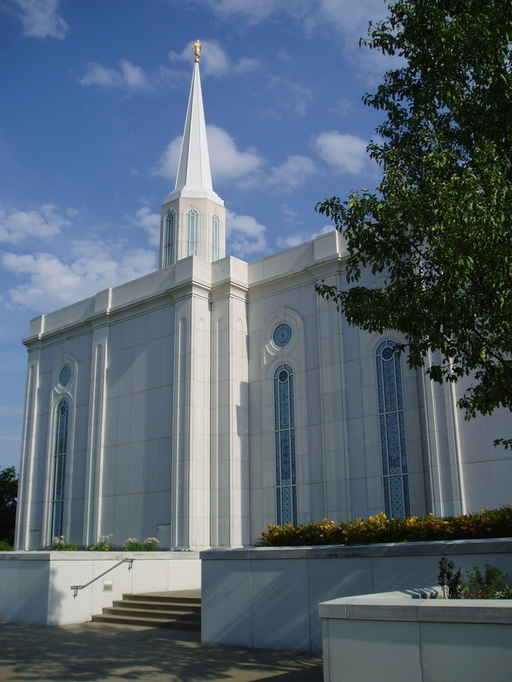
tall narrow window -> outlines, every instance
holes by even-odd
[[[219,216],[215,213],[212,218],[212,261],[215,261],[219,259],[219,239],[220,223]]]
[[[173,264],[173,253],[174,231],[174,213],[170,210],[166,217],[165,222],[164,245],[164,267],[167,267]]]
[[[192,209],[188,212],[187,219],[187,256],[193,255],[197,255],[198,251],[198,221],[199,215],[197,210]]]
[[[293,370],[289,365],[283,364],[277,368],[274,374],[274,401],[275,423],[276,475],[276,494],[277,524],[282,525],[286,523],[297,524],[296,473],[295,435],[294,410],[294,383]]]
[[[389,517],[398,517],[405,518],[410,516],[410,508],[407,455],[401,371],[400,356],[393,350],[396,345],[393,341],[387,340],[378,345],[376,356],[376,362],[381,448],[383,475],[385,514]]]
[[[52,522],[52,537],[60,537],[63,533],[64,487],[65,489],[65,470],[68,441],[69,404],[66,400],[62,400],[58,403],[56,418],[56,429],[54,455],[53,470]]]

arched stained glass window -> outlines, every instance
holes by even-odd
[[[61,400],[57,407],[55,442],[53,468],[52,514],[52,537],[60,537],[63,533],[63,520],[64,500],[65,478],[66,458],[68,447],[68,437],[69,405],[66,400]]]
[[[405,518],[410,516],[410,508],[407,453],[400,355],[393,350],[397,344],[390,340],[386,340],[379,345],[376,352],[376,362],[381,448],[383,475],[385,514],[390,518],[397,517]]]
[[[188,212],[187,219],[187,256],[193,255],[197,255],[198,251],[198,223],[199,215],[198,210],[192,209]]]
[[[215,261],[219,259],[219,243],[220,221],[219,216],[215,213],[212,217],[212,261]]]
[[[173,264],[173,258],[174,228],[174,213],[170,210],[166,217],[165,221],[164,244],[164,267],[167,267]]]
[[[294,408],[294,378],[292,368],[286,363],[277,368],[274,374],[274,402],[275,424],[276,476],[276,489],[277,525],[288,523],[297,524],[296,473],[295,433]]]

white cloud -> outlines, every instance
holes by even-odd
[[[356,65],[355,70],[364,73],[366,79],[371,78],[370,83],[379,82],[383,72],[388,69],[395,68],[392,62],[397,62],[397,58],[385,57],[377,50],[357,49],[358,39],[367,37],[369,20],[375,23],[384,18],[388,14],[387,3],[382,0],[262,0],[253,3],[246,0],[189,0],[207,6],[225,19],[230,19],[239,24],[245,20],[247,25],[253,25],[268,19],[274,15],[285,15],[300,26],[307,35],[319,29],[328,28],[332,36],[331,42],[335,47],[326,42],[326,58],[333,58],[341,47],[346,57],[354,61]]]
[[[68,25],[59,14],[59,5],[61,0],[7,0],[1,8],[17,17],[22,22],[24,35],[28,37],[33,37],[42,38],[51,37],[59,39],[63,39],[68,31]]]
[[[245,151],[239,151],[232,137],[223,129],[217,126],[210,124],[207,128],[208,141],[212,170],[213,179],[219,182],[244,176],[252,172],[261,166],[263,162],[262,158],[253,147]]]
[[[245,17],[250,24],[257,23],[267,18],[273,14],[279,12],[291,15],[298,18],[302,17],[308,12],[314,10],[318,0],[288,0],[284,3],[283,0],[258,0],[254,3],[247,0],[197,0],[210,7],[218,13],[226,17],[233,15]]]
[[[158,248],[160,245],[160,226],[161,218],[160,214],[152,213],[150,208],[146,206],[141,208],[136,212],[136,216],[134,219],[130,219],[133,224],[145,230],[149,236],[149,244]]]
[[[239,184],[243,189],[264,188],[268,188],[273,190],[278,193],[283,192],[288,192],[304,184],[307,178],[317,173],[317,169],[315,164],[310,158],[299,155],[291,155],[279,166],[272,167],[269,171],[259,171],[252,176],[242,180]]]
[[[182,140],[182,136],[179,136],[172,140],[164,151],[159,160],[154,172],[157,175],[169,180],[175,179],[177,171]]]
[[[292,111],[296,116],[303,117],[306,115],[307,106],[313,101],[313,97],[311,91],[307,88],[282,76],[276,76],[271,79],[271,87],[276,91],[283,107]]]
[[[318,0],[318,11],[310,14],[305,23],[307,30],[314,30],[317,26],[328,25],[338,31],[342,38],[344,55],[356,63],[356,71],[364,75],[368,85],[375,85],[379,83],[384,72],[389,69],[400,67],[401,60],[397,57],[384,56],[380,51],[364,48],[358,49],[357,44],[361,38],[367,39],[369,22],[375,24],[386,17],[388,13],[387,2],[379,0]]]
[[[360,138],[356,136],[348,134],[341,134],[336,131],[322,133],[316,137],[313,143],[314,148],[323,160],[327,162],[332,169],[339,173],[346,173],[356,175],[360,175],[367,171],[372,163],[369,158],[366,151],[368,143]]]
[[[28,278],[27,282],[9,290],[5,298],[5,304],[14,307],[24,307],[40,312],[47,312],[72,303],[92,295],[106,288],[113,287],[141,276],[155,269],[156,265],[156,253],[145,249],[125,251],[111,244],[85,240],[76,245],[76,259],[66,262],[49,253],[38,253],[22,255],[11,253],[2,254],[1,263],[5,269],[21,277]]]
[[[327,110],[330,112],[335,113],[342,117],[345,117],[352,113],[354,108],[354,102],[346,98],[343,98]]]
[[[308,33],[319,26],[327,25],[338,30],[354,44],[362,36],[366,35],[369,19],[377,20],[382,19],[386,13],[386,3],[381,0],[328,0],[269,0],[259,0],[253,3],[246,0],[194,0],[199,4],[207,5],[214,11],[226,18],[232,17],[238,20],[241,16],[246,19],[249,24],[254,24],[269,18],[274,14],[285,14],[301,24]]]
[[[244,57],[233,63],[219,44],[215,41],[203,40],[201,43],[202,47],[200,64],[202,75],[207,76],[213,76],[218,78],[230,75],[234,73],[245,73],[254,71],[260,68],[261,64],[259,60],[251,58]],[[169,58],[174,61],[178,60],[190,64],[193,53],[193,46],[195,41],[190,41],[180,54],[173,51],[169,52]]]
[[[208,145],[213,179],[214,183],[246,176],[261,166],[264,161],[255,150],[251,148],[246,151],[239,151],[233,138],[223,129],[210,123],[207,128]],[[177,170],[182,139],[180,135],[170,143],[162,155],[157,166],[156,174],[168,179],[174,179]]]
[[[26,211],[20,211],[14,210],[9,212],[0,206],[0,242],[17,243],[25,239],[30,238],[48,239],[61,233],[61,228],[71,225],[71,222],[60,214],[55,206],[51,204],[46,204],[36,210]],[[70,208],[67,212],[68,217],[73,217],[77,212]]]
[[[338,28],[352,46],[356,44],[360,37],[366,37],[369,20],[376,21],[383,19],[387,13],[386,3],[381,0],[347,0],[318,0],[318,12],[309,14],[308,21],[317,24],[329,24]]]
[[[242,259],[253,256],[255,254],[263,254],[268,252],[268,248],[265,233],[267,228],[260,224],[251,216],[238,215],[226,209],[226,222],[227,244],[228,252],[233,255]]]
[[[288,227],[292,228],[296,227],[304,221],[299,219],[299,212],[295,209],[288,205],[284,204],[279,207],[282,213],[283,217],[283,221]]]
[[[276,241],[277,245],[281,248],[289,248],[314,239],[318,236],[325,234],[334,230],[333,225],[326,225],[318,231],[311,233],[301,232],[297,232],[284,237],[278,237]]]
[[[284,163],[277,167],[272,168],[267,181],[268,185],[284,191],[289,191],[303,184],[308,177],[316,173],[316,167],[314,163],[310,158],[298,155],[293,155],[288,157]]]
[[[259,69],[262,63],[257,59],[244,57],[237,61],[235,65],[234,69],[236,73],[244,73],[253,72]]]
[[[142,68],[133,64],[127,59],[121,60],[119,69],[110,68],[94,62],[90,62],[86,67],[86,73],[78,82],[83,85],[98,85],[103,87],[116,88],[123,88],[133,91],[150,89],[152,86],[150,78],[144,72]]]

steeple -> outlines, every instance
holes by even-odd
[[[161,250],[160,267],[166,267],[185,257],[192,255],[211,261],[225,256],[225,214],[224,203],[213,190],[200,77],[199,64],[201,45],[197,40],[194,46],[195,58],[175,188],[165,199],[162,207]]]
[[[192,80],[184,129],[181,151],[175,187],[175,191],[185,189],[189,191],[202,190],[213,192],[208,148],[199,69],[199,61],[194,63]]]

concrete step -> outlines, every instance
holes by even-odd
[[[200,623],[192,623],[184,621],[161,620],[152,618],[137,616],[139,617],[116,615],[111,615],[97,614],[92,617],[92,622],[97,622],[112,623],[122,625],[133,625],[157,628],[167,628],[179,630],[188,630],[200,632]]]
[[[200,631],[201,625],[201,603],[199,590],[182,592],[152,593],[123,595],[123,599],[114,602],[112,607],[103,608],[103,613],[92,617],[93,622],[103,622],[144,626],[149,627],[160,627]]]
[[[196,605],[200,605],[201,599],[201,594],[200,590],[189,590],[185,591],[163,592],[133,594],[123,594],[123,600],[138,601],[145,601],[171,603],[179,603],[183,604],[188,603]]]
[[[196,612],[201,609],[201,605],[200,601],[194,604],[190,603],[171,602],[162,602],[164,601],[155,602],[148,600],[132,600],[128,598],[122,600],[113,602],[113,606],[127,606],[131,608],[143,609],[145,608],[153,610],[180,610],[184,612]]]
[[[156,615],[159,613],[165,614],[169,613],[182,615],[193,614],[200,616],[200,611],[201,607],[198,605],[186,605],[162,603],[156,603],[145,601],[128,601],[114,601],[111,608],[115,609],[130,610],[139,612],[142,611],[150,611]]]
[[[196,603],[183,602],[172,599],[168,601],[154,601],[150,599],[132,599],[132,597],[137,595],[125,594],[122,599],[113,603],[113,606],[128,606],[134,609],[151,609],[154,611],[165,611],[169,609],[179,611],[183,611],[189,613],[201,610],[201,600],[198,599]]]
[[[139,616],[162,620],[176,620],[180,619],[187,620],[191,622],[201,622],[201,617],[200,613],[187,612],[167,610],[163,611],[147,609],[135,609],[123,606],[123,607],[112,606],[103,609],[103,615],[111,615],[132,616],[139,617]]]

